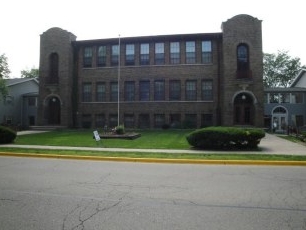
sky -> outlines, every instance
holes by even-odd
[[[72,33],[77,36],[77,40],[84,40],[110,38],[121,37],[178,34],[221,32],[221,23],[239,14],[248,14],[262,20],[263,52],[277,54],[278,51],[288,51],[289,56],[300,58],[302,65],[306,65],[306,18],[302,0],[255,0],[221,0],[217,1],[191,0],[176,1],[172,0],[65,0],[2,0],[0,7],[0,20],[1,24],[0,35],[0,55],[4,53],[8,60],[8,66],[11,72],[10,78],[19,78],[21,71],[39,67],[40,35],[51,27],[59,27]]]

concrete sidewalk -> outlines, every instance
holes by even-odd
[[[101,145],[98,147],[80,147],[58,146],[51,146],[29,145],[20,145],[10,144],[0,145],[0,147],[21,148],[43,149],[54,150],[73,150],[96,151],[124,152],[143,152],[166,153],[175,153],[180,154],[184,153],[191,154],[203,154],[207,153],[222,154],[232,153],[229,151],[221,151],[211,150],[213,151],[205,150],[188,150],[150,149],[137,149],[115,148],[111,148],[103,147],[103,139]],[[261,151],[249,151],[245,152],[233,151],[233,153],[238,154],[268,154],[291,155],[306,155],[306,145],[291,142],[274,135],[266,133],[266,137],[261,140],[260,147]],[[24,131],[22,133],[18,133],[18,135],[22,135],[34,133],[35,131],[30,132]]]

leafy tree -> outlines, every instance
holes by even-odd
[[[22,70],[21,73],[21,77],[24,78],[38,78],[39,76],[39,70],[35,68],[30,69],[32,70]]]
[[[3,55],[0,55],[0,96],[5,97],[6,96],[8,92],[7,93],[7,88],[5,84],[4,78],[8,78],[10,73],[10,71],[8,67],[7,58],[4,53]],[[0,98],[1,101],[1,97]]]
[[[278,54],[271,54],[265,53],[263,60],[263,78],[264,86],[269,88],[278,87],[289,87],[300,70],[301,68],[305,68],[305,66],[301,66],[300,58],[294,57],[289,56],[288,51],[278,51]]]

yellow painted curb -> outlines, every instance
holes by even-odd
[[[81,156],[67,155],[45,154],[18,153],[4,152],[0,152],[0,156],[24,157],[42,158],[65,159],[83,160],[104,161],[130,162],[154,163],[165,163],[188,164],[201,164],[236,165],[263,165],[286,166],[306,166],[306,161],[275,161],[253,160],[208,160],[202,159],[204,160],[198,159],[176,159],[154,158],[139,158],[117,157],[112,157],[90,156]]]

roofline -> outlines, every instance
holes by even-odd
[[[295,85],[300,79],[306,71],[306,69],[301,69],[297,75],[294,80],[291,84],[290,87],[294,87]]]
[[[209,39],[221,39],[222,37],[222,33],[220,32],[216,32],[218,33],[205,33],[185,34],[179,34],[161,35],[145,36],[125,37],[120,37],[121,42],[131,42],[136,40],[141,41],[160,41],[173,39],[174,40],[179,40],[186,39],[194,37],[203,38],[201,37],[206,37]],[[79,45],[86,45],[94,43],[118,43],[118,41],[119,37],[115,38],[95,39],[89,40],[85,40],[73,41],[74,44]]]
[[[17,82],[10,84],[7,85],[7,87],[16,85],[30,81],[34,80],[38,85],[39,83],[39,82],[37,78],[17,78],[20,79],[26,79],[23,81]],[[9,79],[4,79],[7,80],[11,80]]]

